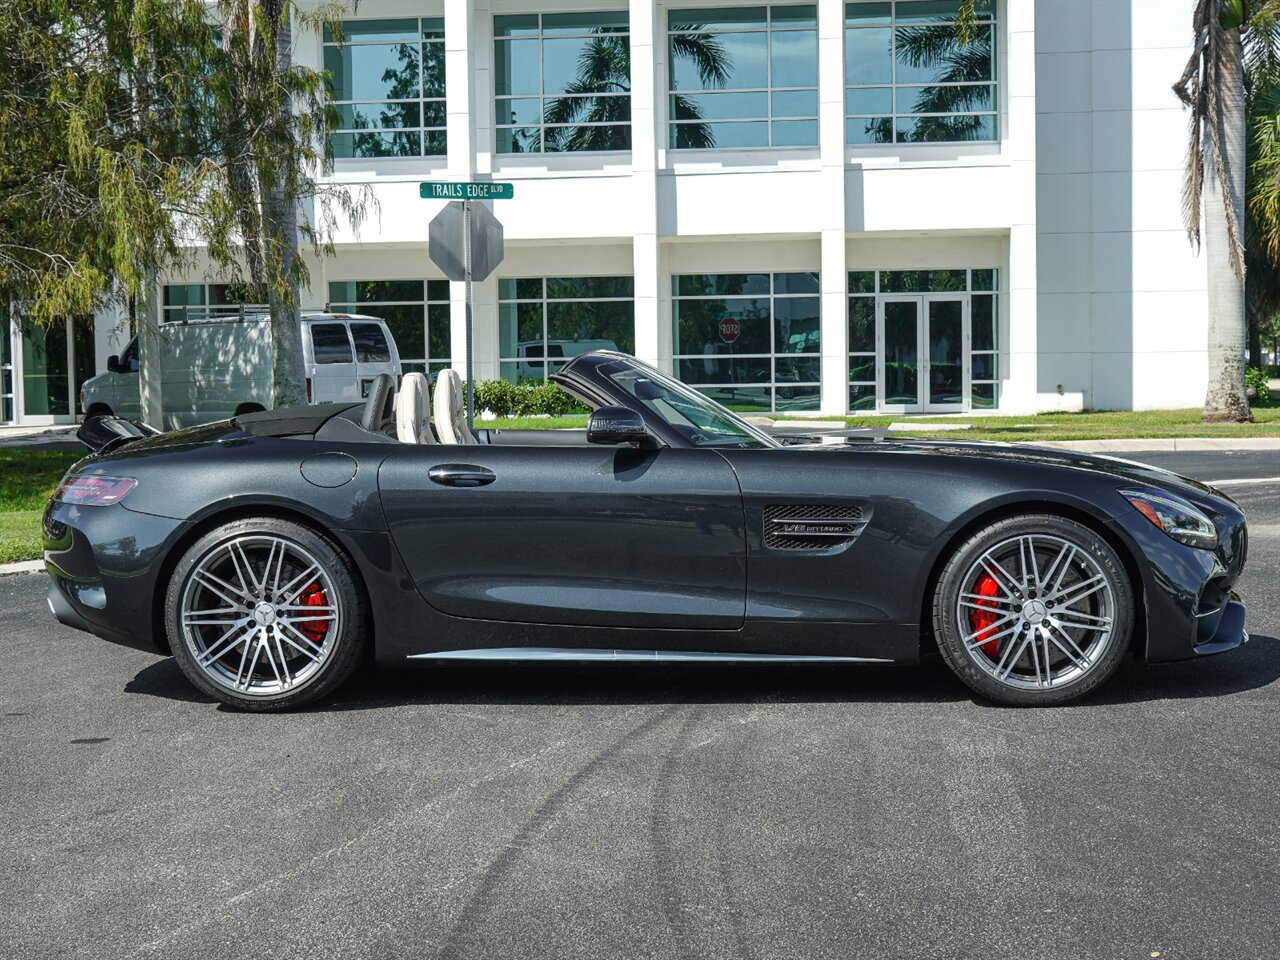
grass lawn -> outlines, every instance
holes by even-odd
[[[1058,413],[1020,416],[908,417],[900,415],[851,417],[845,418],[851,427],[888,427],[890,423],[927,424],[967,423],[971,429],[955,431],[919,431],[922,436],[1014,441],[1131,438],[1218,437],[1280,437],[1280,405],[1254,409],[1255,422],[1251,424],[1203,424],[1200,409],[1170,411]],[[493,421],[477,421],[477,429],[543,429],[586,428],[586,414],[558,417],[501,418]],[[784,412],[769,415],[776,420],[793,419]]]
[[[564,416],[550,417],[512,417],[486,421],[477,419],[475,425],[477,430],[484,429],[524,430],[529,429],[585,429],[588,418],[586,414],[573,414]]]
[[[37,559],[41,556],[40,518],[46,502],[67,469],[80,458],[81,454],[68,451],[19,448],[0,448],[0,563]]]
[[[1201,422],[1202,410],[1192,409],[1168,411],[1055,413],[1024,416],[915,417],[874,416],[845,418],[851,427],[886,427],[892,422],[919,423],[968,423],[971,429],[959,431],[921,431],[920,435],[1004,441],[1070,440],[1199,437],[1280,437],[1280,406],[1254,408],[1255,422],[1251,424],[1206,424]]]

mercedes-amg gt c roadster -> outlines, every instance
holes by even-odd
[[[372,383],[367,401],[260,412],[168,434],[111,417],[89,420],[79,434],[93,452],[70,469],[43,514],[49,607],[60,622],[124,644],[174,656],[190,682],[210,696],[246,711],[295,707],[335,691],[367,654],[386,666],[446,660],[694,660],[910,663],[936,647],[959,679],[985,698],[1011,705],[1056,705],[1103,684],[1127,655],[1155,663],[1219,653],[1247,641],[1244,606],[1232,590],[1246,560],[1246,520],[1232,499],[1201,483],[1134,463],[1024,446],[908,440],[781,443],[698,392],[628,355],[599,351],[571,359],[551,379],[593,410],[585,430],[466,430],[457,374],[441,373],[431,405],[425,376],[407,374],[397,394],[387,375]]]

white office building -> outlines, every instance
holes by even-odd
[[[373,313],[389,320],[408,369],[464,368],[463,284],[448,282],[427,256],[427,225],[442,203],[419,198],[420,182],[493,180],[514,183],[514,198],[492,203],[505,228],[506,258],[491,278],[475,286],[475,359],[479,378],[541,379],[559,358],[607,345],[632,352],[738,409],[806,414],[1142,409],[1199,406],[1206,378],[1206,264],[1190,249],[1179,219],[1187,118],[1170,90],[1188,55],[1191,0],[978,0],[981,25],[969,44],[960,45],[950,22],[958,0],[821,0],[811,3],[692,0],[363,0],[340,38],[299,33],[297,60],[331,70],[344,130],[333,137],[335,186],[371,190],[375,208],[359,231],[338,230],[335,256],[314,263],[304,304]],[[75,414],[78,383],[120,350],[128,334],[102,316],[43,334],[4,330],[3,417],[31,423],[68,419]],[[162,294],[169,320],[230,298],[222,279],[208,270],[166,279]]]

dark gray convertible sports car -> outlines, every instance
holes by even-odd
[[[254,711],[293,707],[335,690],[367,653],[389,666],[445,659],[693,659],[912,662],[936,646],[959,678],[984,697],[1018,706],[1060,704],[1099,686],[1127,655],[1155,663],[1217,653],[1247,641],[1243,606],[1232,590],[1247,557],[1245,519],[1232,499],[1198,482],[1121,460],[997,444],[903,441],[781,444],[690,388],[627,355],[594,352],[566,363],[552,379],[593,409],[586,431],[467,431],[456,374],[443,373],[436,387],[434,430],[426,415],[426,378],[409,374],[394,401],[389,376],[375,381],[367,402],[266,411],[164,435],[111,417],[87,421],[80,435],[94,451],[70,470],[46,509],[44,523],[49,605],[59,621],[107,639],[172,655],[195,686],[226,703]]]

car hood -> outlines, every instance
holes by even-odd
[[[788,445],[787,450],[894,453],[910,455],[956,456],[1059,467],[1108,475],[1120,481],[1163,488],[1199,504],[1218,497],[1234,504],[1231,498],[1207,484],[1163,469],[1117,457],[1016,443],[883,438],[826,438],[825,442]]]

